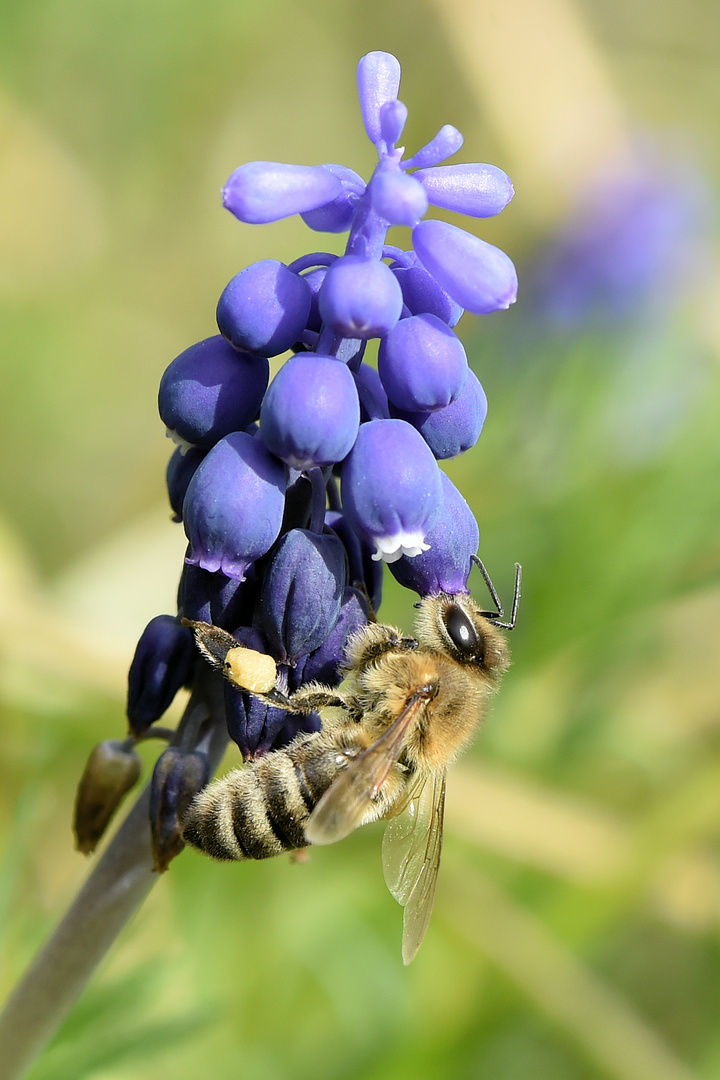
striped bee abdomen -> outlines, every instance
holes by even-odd
[[[183,839],[213,858],[224,860],[259,860],[308,846],[303,831],[312,811],[345,763],[336,743],[328,739],[325,733],[317,733],[297,740],[285,749],[272,752],[214,782],[198,794],[190,806],[184,822]]]

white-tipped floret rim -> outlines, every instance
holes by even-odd
[[[373,561],[382,561],[389,564],[395,562],[404,556],[411,558],[415,557],[428,550],[429,546],[425,541],[425,535],[421,530],[412,532],[400,532],[393,535],[371,538],[377,550],[372,556]]]

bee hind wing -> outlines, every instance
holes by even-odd
[[[305,837],[310,844],[330,844],[342,839],[368,819],[367,815],[373,813],[375,797],[401,755],[408,732],[425,705],[425,698],[420,694],[413,696],[402,711],[375,742],[355,756],[351,758],[318,802],[311,814],[305,829]],[[377,807],[377,817],[382,811],[381,807]]]
[[[402,959],[407,966],[414,958],[426,934],[432,912],[442,847],[446,778],[443,772],[425,778],[413,794],[402,814],[390,820],[383,839],[383,866],[386,883],[393,896],[404,907]]]

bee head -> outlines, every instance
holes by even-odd
[[[453,595],[441,593],[424,598],[419,605],[415,628],[420,646],[447,654],[459,664],[469,666],[488,675],[501,674],[509,662],[507,645],[503,636],[481,612],[469,594],[457,594]]]

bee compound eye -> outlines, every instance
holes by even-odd
[[[451,604],[446,610],[444,618],[447,631],[452,642],[459,652],[468,657],[475,656],[480,648],[480,642],[475,627],[470,619],[458,604]]]

